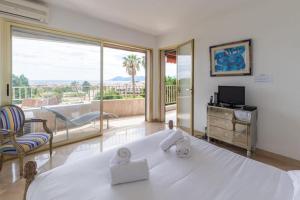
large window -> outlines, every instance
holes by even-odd
[[[100,108],[101,58],[101,47],[97,42],[93,42],[88,40],[47,33],[47,32],[27,30],[13,27],[12,30],[12,102],[23,109],[27,118],[43,118],[48,120],[47,124],[54,132],[54,141],[75,140],[94,135],[100,134]],[[26,127],[28,131],[38,131],[42,128],[36,125],[33,127]]]
[[[125,127],[143,123],[146,119],[150,121],[152,117],[153,106],[152,101],[152,50],[122,45],[91,37],[62,31],[10,22],[4,20],[0,25],[0,34],[3,39],[0,43],[0,51],[4,52],[0,65],[1,105],[11,103],[22,108],[26,118],[39,118],[46,119],[48,127],[54,132],[54,143],[58,145],[80,140],[103,134],[120,127]],[[29,132],[42,131],[42,125],[38,124],[26,125],[24,131]]]

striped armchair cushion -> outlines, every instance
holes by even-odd
[[[20,146],[24,152],[27,152],[37,148],[38,147],[48,142],[50,137],[50,135],[46,133],[30,133],[16,138],[16,141]],[[0,146],[0,151],[1,153],[10,154],[17,154],[17,152],[16,148],[12,145],[11,141],[9,141]]]
[[[25,119],[24,118],[24,114],[21,108],[14,106],[5,106],[0,108],[0,129],[5,129],[17,132],[23,127]]]

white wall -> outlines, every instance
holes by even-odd
[[[191,24],[183,25],[181,28],[159,38],[159,47],[165,47],[173,44],[177,44],[195,37],[195,129],[203,131],[206,124],[206,105],[210,97],[217,88],[218,85],[242,85],[246,86],[246,103],[250,105],[254,105],[258,106],[259,115],[258,120],[258,148],[291,157],[300,160],[300,66],[298,58],[300,55],[300,11],[300,0],[265,0],[255,5],[249,4],[244,7],[221,16],[208,19],[197,24]],[[209,46],[235,41],[249,38],[253,38],[253,62],[254,76],[244,77],[209,77],[209,71],[210,66],[209,57]],[[273,79],[271,83],[258,83],[254,81],[254,77],[260,74],[269,74]]]
[[[52,6],[50,8],[50,18],[49,25],[50,27],[57,28],[62,30],[94,36],[114,41],[122,42],[126,44],[136,45],[151,48],[156,48],[157,39],[152,35],[134,30],[115,24],[89,17],[85,15],[61,8]]]

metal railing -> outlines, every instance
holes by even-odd
[[[20,102],[25,99],[42,98],[45,96],[56,94],[56,95],[61,91],[60,95],[64,98],[73,98],[71,97],[81,98],[84,100],[92,100],[96,98],[99,94],[100,90],[100,86],[96,85],[85,87],[80,86],[74,87],[66,85],[59,86],[22,86],[12,87],[12,98],[13,102]],[[133,90],[131,84],[117,84],[115,85],[104,85],[103,88],[104,97],[107,96],[116,96],[120,98],[129,98],[133,96]],[[145,84],[135,84],[135,96],[145,96]],[[66,91],[67,87],[69,91]]]
[[[12,90],[13,88],[12,97],[13,101],[20,101],[24,99],[31,98],[33,98],[33,92],[34,88],[33,87],[29,87],[24,86],[20,87],[13,87]]]
[[[176,104],[176,85],[166,85],[165,88],[165,104],[168,105],[172,104]]]
[[[12,96],[13,102],[21,102],[25,99],[41,98],[39,92],[41,90],[44,92],[48,91],[49,92],[64,88],[65,86],[25,86],[21,87],[12,87]],[[76,88],[71,92],[62,92],[62,98],[69,99],[73,97],[78,101],[78,98],[83,101],[96,99],[99,94],[100,86],[93,86],[85,87],[79,86],[81,87]],[[114,99],[123,98],[128,98],[132,97],[133,93],[131,84],[121,84],[119,85],[104,85],[103,89],[104,97],[117,97]],[[176,104],[176,85],[165,85],[165,105]],[[141,84],[135,86],[135,92],[136,96],[145,96],[145,86]]]

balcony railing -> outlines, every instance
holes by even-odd
[[[13,94],[12,92],[13,98],[12,96],[13,101],[21,101],[21,100],[29,98],[33,98],[34,94],[33,96],[34,88],[32,87],[28,87],[25,86],[21,87],[15,87],[11,88],[13,89]]]
[[[100,86],[98,85],[90,86],[86,87],[80,86],[75,87],[64,85],[57,86],[28,86],[12,87],[12,98],[13,102],[18,104],[22,102],[23,100],[28,99],[48,99],[52,97],[57,97],[62,98],[68,101],[71,99],[75,100],[76,102],[81,101],[99,100],[100,90]],[[133,96],[133,90],[131,84],[122,84],[118,85],[104,85],[103,90],[104,95],[104,99],[116,99],[129,98]],[[145,88],[144,84],[135,84],[135,95],[142,97],[145,95]]]
[[[76,88],[73,88],[69,91],[65,91],[67,86],[25,86],[21,87],[12,87],[12,97],[13,103],[18,104],[24,103],[23,100],[29,101],[31,99],[39,100],[41,102],[35,102],[36,106],[32,107],[39,107],[39,105],[56,105],[62,103],[72,103],[85,102],[93,100],[99,100],[99,96],[100,86],[94,86],[84,87],[80,86]],[[133,92],[131,84],[122,84],[118,85],[104,85],[103,90],[104,95],[104,99],[117,99],[130,98],[133,96]],[[165,85],[165,104],[167,105],[176,104],[176,85]],[[138,97],[145,97],[145,86],[142,84],[137,84],[135,87],[135,95]],[[33,104],[30,101],[29,104]],[[27,107],[26,105],[23,106]]]
[[[165,88],[165,104],[168,105],[172,104],[176,104],[176,85],[166,85]]]

